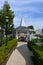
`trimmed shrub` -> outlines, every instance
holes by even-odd
[[[39,42],[43,41],[42,39],[38,40],[35,40],[29,41],[27,45],[30,50],[32,51],[34,56],[33,55],[34,59],[34,64],[37,65],[43,65],[43,44],[42,46],[38,46],[34,44],[37,42]]]
[[[32,51],[34,55],[35,63],[38,65],[43,65],[43,46],[32,46],[33,50]]]
[[[38,41],[34,39],[35,40],[28,41],[28,44],[27,45],[30,50],[32,50],[32,46],[37,44],[34,44]]]
[[[36,45],[34,44],[38,41],[36,39],[32,39],[34,40],[28,41],[28,44],[32,45]]]

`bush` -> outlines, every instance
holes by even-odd
[[[0,46],[2,46],[2,42],[0,42]]]
[[[34,39],[30,41],[28,41],[29,44],[34,45],[36,45],[34,44],[38,41]]]
[[[41,42],[43,42],[43,38],[42,37]]]
[[[32,46],[33,50],[31,51],[33,52],[36,64],[37,65],[43,65],[43,46]]]
[[[28,41],[28,44],[27,45],[30,50],[32,50],[32,46],[37,44],[34,44],[38,41],[34,39],[35,40]]]
[[[39,42],[43,41],[42,39],[38,40],[33,40],[28,42],[28,44],[27,44],[29,49],[33,52],[34,56],[34,61],[35,65],[43,65],[43,44],[42,46],[38,46],[34,44],[37,42]]]
[[[17,45],[17,41],[18,40],[14,39],[10,41],[8,41],[8,45],[6,47],[5,44],[0,47],[0,65],[2,65],[5,61],[8,56],[9,53],[13,47]]]

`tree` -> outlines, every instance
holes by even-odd
[[[14,12],[10,9],[10,6],[6,0],[3,6],[2,12],[0,12],[1,15],[1,18],[0,17],[1,25],[5,29],[5,32],[6,32],[6,39],[7,39],[7,31],[10,31],[11,30],[11,25],[13,25],[13,19],[14,19]],[[7,19],[6,18],[7,17]],[[8,21],[7,21],[8,20]]]
[[[1,11],[0,9],[0,27],[2,28],[4,24],[3,19],[3,15],[4,17],[3,13],[2,9]]]
[[[30,29],[33,29],[34,31],[34,27],[35,26],[31,25],[27,27]]]
[[[3,14],[2,16],[3,12],[4,11],[0,10],[0,29],[1,27],[0,31],[1,41],[2,44],[3,40],[3,24],[4,26],[3,19]]]
[[[4,19],[4,25],[6,25],[6,15],[8,18],[8,23],[7,24],[9,28],[11,24],[12,26],[14,17],[14,13],[10,8],[10,6],[6,0],[5,3],[3,7],[3,11]]]

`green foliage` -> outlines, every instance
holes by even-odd
[[[43,65],[43,46],[32,46],[33,51],[34,55],[34,57],[36,60],[34,61],[36,61],[38,65]]]
[[[34,44],[38,41],[36,39],[32,39],[34,40],[28,41],[28,46],[29,44],[32,45],[36,45]]]
[[[14,12],[10,9],[10,6],[6,0],[3,6],[2,10],[0,10],[0,26],[6,30],[6,28],[8,32],[9,31],[11,30],[14,31],[12,30],[14,27],[13,21],[15,14],[14,16]],[[8,22],[6,22],[6,21],[6,16],[8,20]],[[7,23],[7,27],[6,26]],[[11,26],[12,26],[12,27],[11,28]]]
[[[35,26],[31,25],[27,27],[30,29],[33,29],[34,31],[34,27]]]
[[[27,45],[28,45],[28,48],[33,52],[34,56],[33,55],[34,58],[33,59],[35,60],[33,61],[35,65],[43,65],[43,45],[39,46],[38,46],[34,44],[38,42],[39,44],[42,40],[43,41],[42,39],[38,40],[35,40],[29,41]]]
[[[12,31],[12,33],[11,34],[15,34],[13,32],[14,31],[14,24],[13,24],[13,20],[15,15],[14,15],[14,12],[10,9],[10,6],[7,1],[5,1],[4,5],[3,5],[3,8],[0,10],[0,26],[2,30],[4,29],[5,30],[5,34],[9,34],[10,31]],[[2,35],[3,35],[3,32],[2,32]],[[2,41],[2,38],[1,41]],[[8,19],[6,20],[6,19]],[[6,18],[7,17],[7,18]]]
[[[32,50],[32,46],[35,45],[36,45],[37,40],[35,39],[32,40],[27,42],[29,43],[27,45],[30,50]]]
[[[39,41],[42,42],[43,42],[43,38]]]
[[[17,41],[18,40],[14,39],[10,41],[8,41],[8,46],[5,46],[5,43],[4,45],[0,47],[0,65],[2,65],[5,61],[8,56],[9,53],[13,47],[17,45]]]
[[[5,22],[4,20],[6,26],[6,15],[8,18],[8,23],[7,24],[9,28],[11,24],[12,26],[13,23],[14,13],[10,8],[10,4],[9,6],[8,2],[5,2],[4,7],[3,5],[3,10],[4,18]]]

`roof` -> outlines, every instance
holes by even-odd
[[[16,28],[16,30],[21,31],[19,30],[24,31],[28,31],[33,32],[35,31],[24,26],[18,26],[20,27]]]
[[[28,28],[24,26],[20,26],[16,28],[17,30],[20,29],[28,29]]]
[[[20,26],[25,26],[25,22],[23,16],[20,23]]]
[[[35,36],[43,37],[43,34],[35,34]]]

